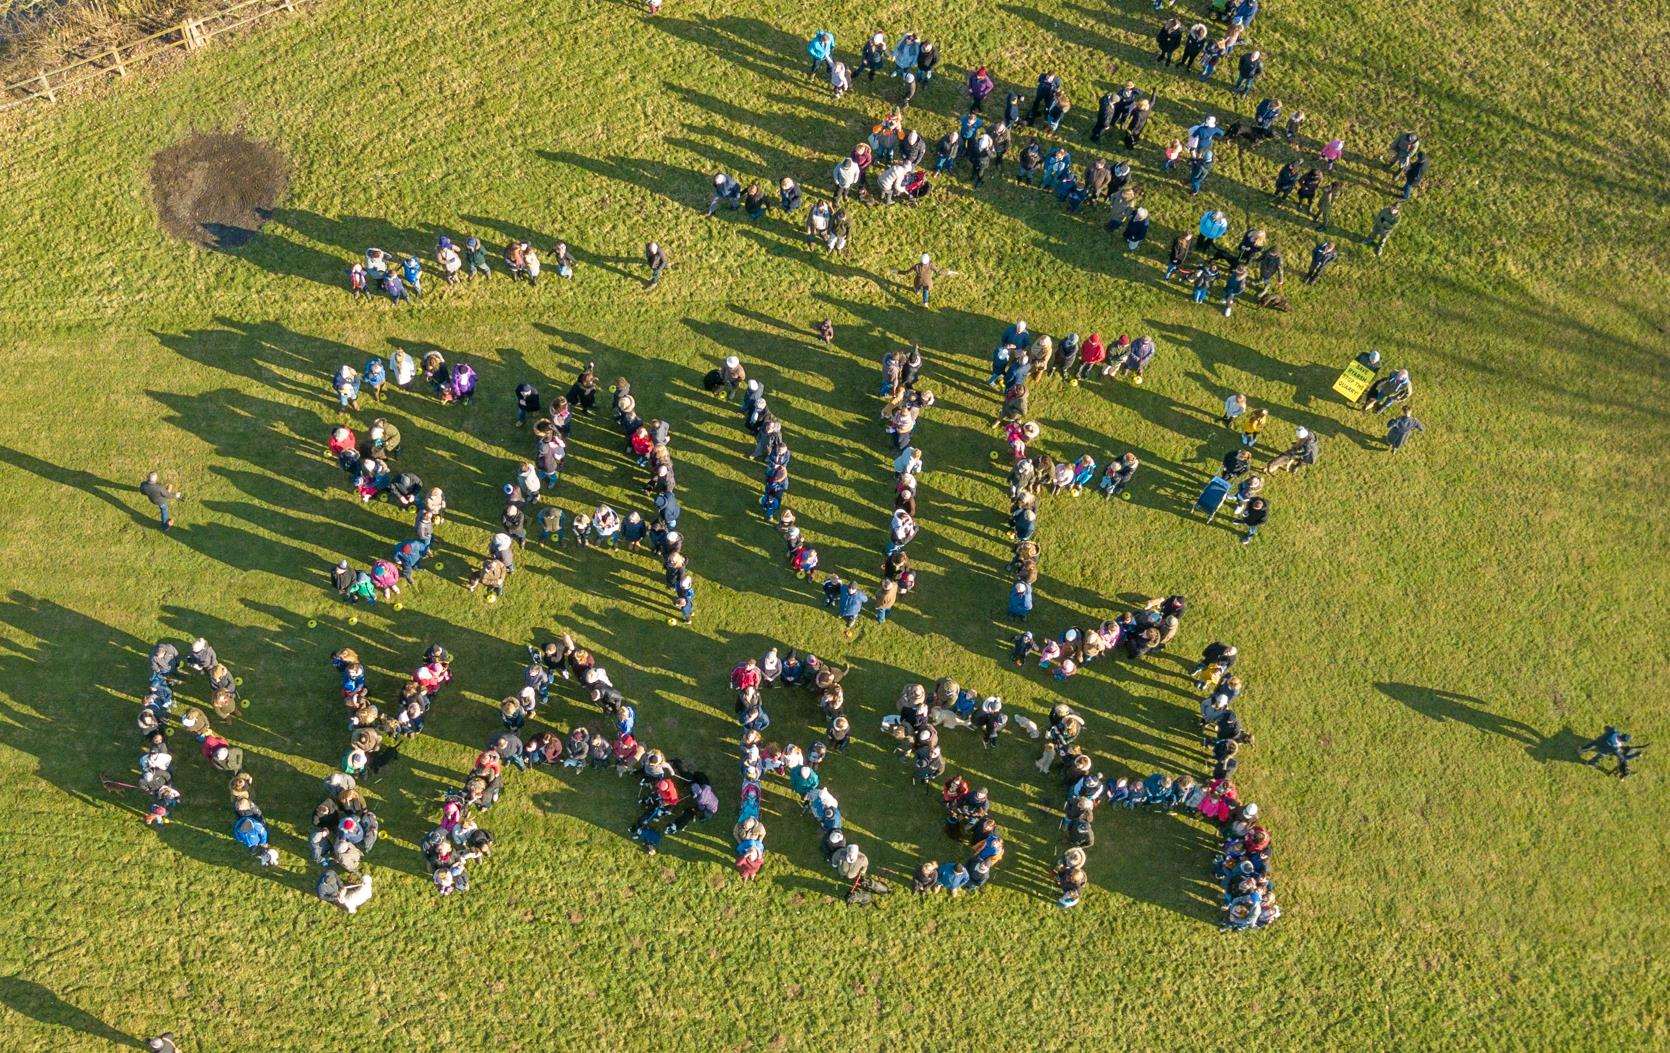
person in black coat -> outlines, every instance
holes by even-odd
[[[1128,149],[1135,147],[1140,140],[1151,115],[1151,103],[1146,98],[1137,101],[1132,110],[1128,127],[1125,133],[1125,144]]]
[[[1183,44],[1183,55],[1179,64],[1182,69],[1192,69],[1194,63],[1206,45],[1208,37],[1208,29],[1202,24],[1198,23],[1190,28]]]
[[[1181,21],[1177,17],[1172,17],[1162,24],[1156,34],[1157,49],[1157,60],[1161,65],[1171,66],[1174,61],[1174,54],[1182,43],[1184,32]]]
[[[1051,71],[1039,75],[1036,91],[1026,120],[1029,125],[1035,125],[1041,113],[1047,111],[1055,101],[1061,87],[1061,78]]]
[[[1098,112],[1089,136],[1091,141],[1099,142],[1103,134],[1115,123],[1113,115],[1116,104],[1116,96],[1111,92],[1106,92],[1101,95],[1098,101]]]
[[[1306,284],[1314,284],[1337,256],[1337,250],[1332,240],[1326,240],[1318,243],[1313,249],[1310,266],[1304,279]]]
[[[1266,521],[1268,513],[1268,501],[1262,497],[1254,497],[1248,504],[1240,516],[1248,529],[1241,540],[1242,545],[1249,544],[1257,533],[1262,524]],[[1235,739],[1224,740],[1232,746]],[[1230,756],[1234,755],[1231,749]]]
[[[1273,194],[1276,200],[1285,200],[1298,184],[1300,165],[1297,159],[1288,161],[1277,173]]]

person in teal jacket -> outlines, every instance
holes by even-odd
[[[810,74],[815,76],[820,72],[820,68],[825,71],[829,69],[835,45],[835,36],[826,30],[819,29],[807,43],[806,51],[811,60]]]

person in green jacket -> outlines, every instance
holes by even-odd
[[[1399,202],[1392,202],[1382,209],[1374,219],[1370,240],[1376,256],[1380,256],[1387,241],[1400,218],[1401,206]]]
[[[355,574],[355,578],[346,591],[346,596],[350,603],[357,604],[363,600],[368,605],[374,606],[376,602],[375,587],[370,576],[367,572],[361,571]]]
[[[471,236],[467,239],[465,249],[465,258],[467,275],[472,279],[478,275],[485,277],[490,276],[490,269],[488,265],[486,251],[479,238]]]

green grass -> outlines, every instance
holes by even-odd
[[[1362,1046],[1646,1047],[1665,1043],[1663,756],[1622,785],[1568,761],[1571,745],[1610,721],[1662,742],[1667,535],[1656,501],[1665,399],[1664,135],[1642,73],[1655,12],[1640,3],[1606,12],[1604,34],[1555,5],[1347,5],[1260,15],[1270,89],[1309,113],[1311,135],[1347,129],[1340,263],[1287,314],[1207,312],[1156,279],[1173,231],[1212,204],[1266,224],[1297,266],[1312,234],[1262,201],[1281,151],[1220,166],[1197,202],[1157,175],[1156,144],[1232,101],[1223,88],[1143,66],[1153,16],[1136,1],[875,11],[893,35],[911,21],[942,42],[948,68],[910,118],[932,140],[949,126],[970,61],[1026,88],[1047,63],[1069,80],[1076,157],[1108,67],[1161,92],[1160,112],[1136,164],[1156,226],[1141,260],[1113,251],[1099,221],[1002,182],[977,195],[943,178],[924,208],[860,211],[851,257],[830,262],[782,223],[699,216],[713,168],[816,186],[883,107],[864,89],[835,104],[799,76],[801,41],[827,13],[672,1],[658,23],[624,4],[333,5],[91,99],[33,111],[10,137],[0,224],[5,231],[6,412],[1,417],[0,779],[7,787],[0,1004],[9,1049],[101,1048],[172,1025],[194,1048],[810,1048]],[[527,639],[560,625],[601,654],[657,745],[703,762],[733,799],[727,668],[775,642],[847,661],[860,743],[826,772],[875,864],[891,877],[947,852],[934,810],[873,730],[904,683],[951,674],[1037,717],[1059,698],[1055,684],[1004,664],[1002,499],[983,356],[1014,317],[1041,331],[1151,332],[1162,346],[1146,385],[1045,386],[1033,399],[1051,454],[1141,452],[1136,501],[1047,500],[1036,629],[1051,632],[1167,590],[1190,596],[1180,653],[1226,637],[1245,654],[1252,747],[1238,781],[1271,816],[1285,920],[1247,939],[1219,934],[1205,884],[1211,833],[1187,820],[1124,812],[1101,820],[1085,905],[1069,914],[1045,899],[1059,800],[1021,739],[986,754],[967,731],[946,735],[949,762],[992,788],[1011,851],[984,897],[846,908],[784,791],[771,793],[765,878],[746,887],[728,872],[728,817],[648,861],[624,839],[633,792],[613,776],[516,776],[489,822],[500,846],[467,895],[435,898],[413,845],[487,733]],[[457,586],[528,438],[512,427],[509,388],[528,376],[556,391],[584,358],[633,381],[642,413],[672,419],[700,606],[694,629],[671,626],[656,566],[641,556],[538,551],[494,608]],[[867,622],[854,641],[780,565],[733,413],[700,392],[700,373],[730,352],[765,379],[796,454],[792,502],[833,569],[875,580],[890,484],[872,392],[881,353],[918,341],[940,404],[923,425],[921,585],[884,628]],[[352,501],[319,448],[337,413],[325,390],[329,370],[395,343],[471,358],[484,395],[462,411],[407,394],[389,404],[420,475],[447,488],[459,518],[442,529],[442,571],[397,613],[382,605],[349,627],[323,576],[335,558],[369,559],[405,535],[404,517]],[[132,765],[134,706],[152,640],[211,638],[255,703],[234,725],[285,858],[280,872],[255,872],[228,838],[220,781],[187,756],[177,823],[156,833],[99,791],[95,774]],[[346,738],[326,655],[356,645],[385,697],[435,639],[457,652],[458,687],[374,794],[390,839],[372,855],[378,897],[352,920],[312,899],[298,832]],[[260,237],[235,254],[200,253],[163,236],[148,200],[148,158],[192,129],[225,127],[276,140],[294,162],[290,193]],[[428,253],[436,231],[568,240],[582,261],[573,283],[450,289],[408,312],[351,304],[338,286],[348,259],[369,244]],[[1187,684],[1165,660],[1097,665],[1058,692],[1090,717],[1086,740],[1110,773],[1202,769]],[[1273,409],[1272,445],[1303,423],[1324,436],[1319,469],[1272,485],[1273,519],[1250,549],[1179,513],[1229,441],[1210,416],[1231,389]],[[1395,459],[1327,387],[1364,346],[1414,370],[1424,434]],[[1432,181],[1377,262],[1360,241],[1391,183],[1367,158],[1413,121],[1432,147]],[[560,501],[630,505],[634,474],[602,426],[580,425]],[[189,491],[176,532],[159,534],[133,485],[158,466]],[[923,250],[959,272],[922,311],[889,276]],[[634,261],[650,237],[669,247],[676,269],[646,295]],[[811,702],[782,699],[773,732],[809,740]],[[843,55],[871,27],[835,11]],[[560,727],[589,714],[565,694],[548,715]],[[833,349],[808,337],[824,315],[840,330]]]

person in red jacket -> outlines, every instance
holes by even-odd
[[[1077,385],[1079,380],[1091,376],[1094,371],[1105,366],[1107,351],[1098,332],[1092,332],[1081,345],[1079,354],[1080,360],[1070,384]]]
[[[759,688],[762,681],[761,673],[756,660],[749,658],[733,668],[730,678],[731,686],[740,693]]]

